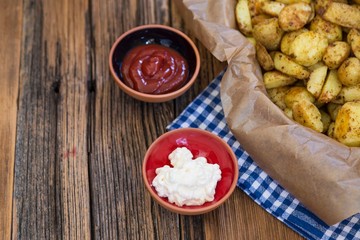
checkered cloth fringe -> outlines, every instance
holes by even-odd
[[[327,225],[308,210],[295,198],[284,189],[253,162],[251,158],[232,134],[228,128],[225,120],[220,98],[220,83],[223,73],[219,74],[202,93],[191,103],[185,109],[166,129],[170,130],[189,127],[205,129],[219,136],[229,144],[238,158],[239,170],[239,178],[236,185],[268,212],[307,239],[329,239],[333,240],[346,239],[360,239],[360,213],[353,216],[335,225],[331,226]]]

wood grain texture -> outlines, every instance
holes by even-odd
[[[225,204],[215,211],[204,216],[205,233],[206,239],[219,239],[223,236],[227,236],[227,239],[237,239],[241,240],[256,239],[304,239],[293,231],[287,228],[284,224],[277,220],[263,209],[254,203],[254,201],[243,192],[238,189],[236,189],[234,193]],[[217,225],[216,229],[213,228]]]
[[[0,2],[0,8],[5,10],[0,15],[0,32],[5,34],[1,34],[0,49],[0,138],[0,239],[10,239],[11,235],[12,214],[13,184],[14,173],[15,151],[16,125],[19,76],[21,39],[22,7],[22,2],[17,0],[6,0]]]
[[[52,188],[55,184],[54,178],[57,167],[56,162],[56,121],[57,97],[53,94],[52,87],[52,79],[47,75],[49,70],[52,74],[60,76],[59,71],[52,70],[47,68],[47,60],[45,47],[43,45],[44,11],[42,3],[37,4],[29,1],[23,5],[23,26],[19,99],[19,108],[17,124],[16,158],[15,175],[14,198],[13,239],[20,239],[48,238],[56,236],[56,217],[58,214],[56,206],[56,189]]]
[[[168,16],[167,5],[158,6],[152,1],[129,2],[111,1],[104,5],[102,0],[92,1],[92,10],[94,49],[93,69],[95,89],[94,98],[92,102],[92,112],[94,121],[92,122],[90,167],[91,173],[92,216],[94,223],[94,238],[117,239],[166,239],[170,237],[178,238],[179,231],[178,216],[163,210],[156,204],[152,200],[146,191],[142,182],[141,171],[141,166],[145,151],[149,145],[157,136],[165,131],[165,127],[173,117],[173,103],[152,104],[140,102],[121,92],[110,76],[107,62],[109,49],[118,36],[131,28],[142,24],[168,22]],[[142,12],[141,9],[148,9]]]
[[[62,28],[63,32],[60,31],[53,35],[48,34],[51,40],[59,39],[61,59],[66,59],[60,63],[62,76],[60,82],[60,99],[57,114],[58,118],[57,133],[57,139],[58,143],[57,156],[60,162],[61,200],[63,204],[62,219],[64,227],[63,236],[64,239],[91,239],[90,198],[88,159],[87,129],[88,125],[88,82],[91,78],[90,57],[90,38],[89,11],[88,0],[68,0],[63,2],[55,1],[44,1],[45,12],[49,12],[49,16],[53,21],[57,20],[57,26]],[[49,54],[53,60],[56,55],[56,51],[52,48],[54,54]],[[59,17],[54,19],[54,15]]]
[[[66,239],[89,239],[91,235],[89,185],[87,158],[87,110],[88,106],[87,83],[91,71],[88,64],[90,57],[87,31],[88,15],[88,1],[70,1],[24,1],[24,15],[20,77],[21,82],[16,153],[16,168],[15,172],[13,237],[21,239],[54,239],[58,237]]]
[[[6,78],[13,74],[16,81],[9,82],[0,92],[8,94],[4,99],[0,94],[0,106],[10,106],[10,119],[0,117],[1,134],[0,147],[8,152],[4,154],[10,165],[4,165],[0,160],[0,173],[11,169],[11,153],[15,153],[14,192],[9,184],[0,182],[0,190],[5,189],[11,195],[0,195],[0,210],[6,209],[5,215],[0,217],[0,239],[7,239],[125,239],[303,239],[274,218],[238,189],[225,204],[213,212],[199,216],[182,216],[169,212],[153,201],[142,182],[141,167],[146,150],[155,139],[166,131],[166,127],[227,65],[215,59],[185,26],[180,13],[171,0],[149,0],[32,0],[20,2],[7,0],[8,8],[20,14],[11,18],[14,26],[23,25],[16,29],[10,28],[7,24],[0,22],[0,26],[13,35],[19,36],[16,41],[0,39],[0,47],[11,45],[15,54],[0,72],[1,78]],[[201,57],[201,70],[196,83],[181,97],[165,103],[144,103],[130,97],[118,88],[109,73],[108,56],[112,43],[124,32],[136,26],[151,23],[170,25],[185,32],[198,46]],[[12,134],[16,131],[16,144],[6,144]],[[12,180],[11,170],[8,175],[0,175],[0,179]],[[11,207],[11,197],[13,197],[13,217],[7,207]],[[19,101],[16,121],[16,101],[17,93]],[[4,54],[9,57],[12,51],[8,50]],[[9,21],[5,14],[0,19]],[[12,219],[12,232],[10,224]]]

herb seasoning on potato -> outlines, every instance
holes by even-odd
[[[263,73],[264,84],[270,99],[290,118],[302,125],[323,133],[347,146],[354,147],[360,147],[360,0],[341,1],[337,0],[278,0],[274,1],[264,0],[238,0],[235,10],[239,30],[254,44],[257,58]]]

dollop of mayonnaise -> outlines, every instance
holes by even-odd
[[[168,157],[173,168],[167,165],[163,167],[155,169],[157,174],[152,183],[160,197],[167,197],[170,203],[174,203],[179,206],[188,205],[186,206],[197,205],[201,205],[206,202],[214,200],[215,190],[217,183],[221,178],[221,171],[218,164],[211,164],[207,163],[207,159],[203,157],[199,157],[193,160],[193,154],[185,146],[180,148],[176,148]]]

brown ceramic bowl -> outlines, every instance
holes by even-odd
[[[197,48],[190,38],[180,31],[171,27],[160,25],[144,25],[132,29],[124,33],[116,40],[111,49],[109,57],[109,65],[112,76],[119,87],[126,93],[136,99],[147,102],[165,102],[174,99],[178,97],[188,90],[195,81],[198,75],[200,67],[200,56]],[[145,45],[147,44],[158,44],[173,49],[182,55],[188,63],[189,71],[188,78],[181,88],[168,93],[160,94],[152,94],[139,92],[133,89],[124,83],[121,68],[123,60],[128,51],[133,48],[140,45]]]
[[[219,137],[205,130],[190,128],[183,128],[167,132],[154,141],[146,152],[143,163],[142,170],[143,179],[146,187],[155,201],[165,208],[173,212],[185,215],[196,215],[209,212],[217,208],[228,199],[235,189],[238,178],[238,167],[237,158],[227,143]],[[158,195],[156,189],[152,186],[152,182],[156,175],[156,169],[165,165],[171,166],[168,156],[176,147],[187,147],[192,153],[194,158],[202,156],[206,158],[208,163],[215,163],[219,164],[222,173],[222,177],[216,186],[214,200],[210,202],[206,202],[200,206],[184,206],[180,207],[168,201],[168,199]]]

